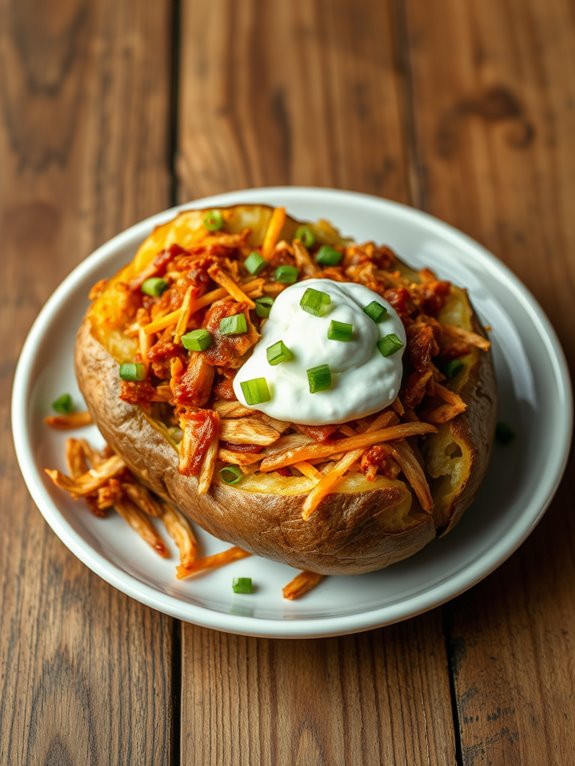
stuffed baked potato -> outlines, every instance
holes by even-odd
[[[133,261],[108,282],[94,286],[91,305],[76,339],[76,375],[90,412],[107,442],[142,482],[212,534],[252,552],[319,574],[356,574],[378,570],[414,554],[437,536],[450,530],[474,498],[486,470],[495,426],[496,390],[489,344],[464,290],[437,278],[430,270],[412,271],[388,248],[368,243],[360,246],[343,237],[326,221],[302,224],[286,216],[282,208],[250,204],[211,211],[188,211],[156,229],[140,247]],[[254,353],[272,303],[291,283],[304,285],[309,279],[364,285],[401,321],[406,335],[399,393],[385,407],[335,423],[307,424],[264,414],[263,402],[238,401],[234,378]]]

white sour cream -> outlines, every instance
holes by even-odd
[[[394,401],[399,391],[402,378],[402,358],[406,339],[403,323],[391,305],[380,296],[364,286],[354,283],[343,283],[325,279],[310,279],[290,286],[278,295],[262,328],[262,335],[251,356],[238,371],[232,384],[239,402],[249,407],[241,389],[241,383],[256,378],[266,378],[272,400],[252,406],[274,418],[295,423],[314,425],[339,424],[380,411]],[[309,287],[329,294],[332,300],[325,316],[312,316],[299,306],[302,296]],[[329,365],[332,377],[332,388],[311,394],[306,370],[323,364]],[[294,355],[292,360],[272,366],[267,361],[266,349],[281,339]],[[348,342],[327,339],[331,320],[353,325],[353,339]],[[384,357],[377,348],[377,340],[394,333],[404,346],[388,357]],[[385,307],[388,313],[381,323],[376,323],[362,309],[374,300]]]

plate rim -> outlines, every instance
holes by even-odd
[[[75,556],[110,585],[140,602],[176,619],[238,635],[283,638],[318,638],[362,632],[405,620],[435,608],[469,589],[493,572],[521,546],[544,515],[559,485],[566,467],[573,430],[573,398],[567,362],[554,328],[532,293],[508,267],[481,244],[449,224],[423,211],[395,201],[359,192],[339,189],[301,186],[271,186],[236,190],[202,198],[158,212],[134,224],[103,243],[77,265],[62,281],[43,305],[28,333],[18,360],[13,384],[11,406],[13,440],[19,466],[32,499],[53,531]],[[60,302],[95,267],[113,256],[124,242],[169,219],[182,210],[214,205],[254,203],[260,194],[262,204],[270,204],[273,196],[282,196],[289,208],[289,199],[300,200],[302,196],[317,202],[351,199],[362,206],[386,208],[403,220],[416,217],[454,242],[476,249],[499,277],[503,277],[541,334],[550,340],[549,355],[553,364],[553,380],[566,413],[560,448],[554,451],[554,470],[546,484],[545,496],[538,510],[529,516],[529,523],[513,524],[490,551],[472,559],[463,574],[437,582],[429,591],[420,592],[387,606],[336,617],[304,617],[287,620],[229,614],[188,602],[158,591],[108,560],[91,547],[66,520],[37,477],[37,470],[28,436],[25,406],[31,383],[29,375],[43,327],[57,313]]]

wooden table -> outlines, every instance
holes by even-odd
[[[365,191],[421,207],[469,233],[502,258],[536,295],[557,329],[572,366],[575,359],[575,8],[566,0],[481,0],[253,1],[68,0],[57,3],[5,0],[0,3],[0,262],[3,295],[0,303],[2,439],[0,443],[0,764],[12,764],[400,764],[575,764],[575,529],[572,485],[566,481],[542,523],[518,553],[484,582],[446,606],[396,626],[348,638],[296,642],[235,637],[180,624],[117,593],[76,560],[47,527],[29,497],[16,465],[9,430],[9,400],[13,371],[23,339],[37,311],[62,278],[96,246],[140,218],[178,202],[241,187],[281,184],[331,186]]]

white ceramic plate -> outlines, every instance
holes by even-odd
[[[103,521],[92,516],[81,503],[74,502],[49,482],[41,470],[46,466],[64,468],[63,452],[66,435],[49,430],[42,421],[54,399],[65,390],[80,398],[73,373],[73,338],[87,306],[89,288],[130,260],[137,246],[155,226],[173,216],[173,209],[143,221],[103,245],[72,272],[49,299],[30,332],[22,352],[15,379],[12,410],[14,438],[20,466],[32,497],[53,530],[78,558],[110,584],[143,603],[179,619],[232,633],[278,637],[320,637],[363,631],[417,615],[460,594],[494,570],[528,537],[547,507],[563,474],[571,436],[572,404],[567,368],[557,338],[542,310],[523,285],[496,258],[472,240],[447,225],[419,211],[373,197],[341,191],[291,187],[241,191],[200,200],[184,208],[256,202],[286,206],[290,214],[305,219],[328,218],[346,234],[391,245],[410,263],[433,268],[439,275],[467,287],[483,322],[493,327],[492,338],[499,386],[501,418],[512,425],[518,437],[506,448],[496,446],[488,474],[478,497],[451,536],[434,542],[413,558],[380,572],[359,577],[330,577],[301,601],[287,602],[281,598],[281,587],[296,573],[290,567],[253,557],[190,581],[177,581],[174,571],[176,560],[161,560],[114,514]],[[251,576],[258,589],[254,595],[233,595],[230,582],[234,576]],[[223,549],[228,545],[201,533],[201,541],[208,553]],[[95,427],[86,436],[99,439]]]

